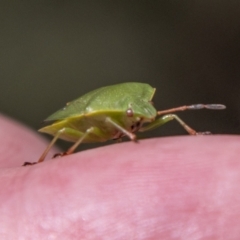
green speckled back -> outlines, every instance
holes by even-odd
[[[73,101],[69,103],[62,109],[56,112],[50,116],[45,120],[46,122],[50,121],[54,121],[66,119],[66,118],[78,116],[90,114],[95,112],[112,111],[125,111],[132,105],[135,112],[144,110],[146,103],[149,107],[149,101],[151,101],[155,91],[149,84],[133,82],[125,83],[108,86],[97,89],[92,91]],[[155,113],[151,113],[152,115],[157,114]]]

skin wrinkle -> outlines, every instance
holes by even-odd
[[[19,167],[26,159],[34,161],[44,148],[44,144],[31,132],[17,124],[12,137],[22,150],[10,163],[9,168],[1,168],[0,173],[0,239],[112,239],[135,239],[139,240],[146,239],[221,239],[240,239],[239,223],[240,219],[240,162],[238,157],[240,152],[239,136],[196,136],[172,137],[142,140],[137,144],[129,142],[102,147],[47,161],[43,163],[28,167]],[[27,147],[21,134],[27,131],[32,144]],[[8,164],[8,152],[5,156],[3,151],[0,161],[4,161],[4,167]],[[9,148],[9,143],[2,134],[0,138],[5,145],[5,149]],[[4,128],[4,122],[9,119],[3,119],[0,128]],[[7,127],[15,123],[11,120]]]

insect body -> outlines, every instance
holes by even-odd
[[[103,142],[112,139],[118,139],[125,136],[134,141],[136,140],[135,132],[142,131],[146,131],[160,126],[174,119],[178,121],[190,135],[205,134],[209,132],[199,133],[192,129],[177,116],[173,112],[206,108],[209,109],[224,109],[226,106],[219,104],[206,104],[208,105],[199,104],[187,106],[183,106],[163,111],[157,111],[154,107],[151,101],[156,89],[147,84],[143,83],[130,82],[132,83],[124,83],[100,88],[90,92],[75,100],[69,103],[62,109],[49,116],[45,121],[48,125],[38,131],[46,133],[54,136],[52,141],[37,162],[42,162],[51,148],[58,138],[68,141],[75,142],[71,148],[61,155],[67,155],[72,153],[80,143]],[[32,163],[25,163],[26,166]]]

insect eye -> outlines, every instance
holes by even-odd
[[[126,113],[128,117],[133,117],[133,111],[130,107],[129,109],[127,109]]]

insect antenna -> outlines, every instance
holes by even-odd
[[[226,108],[226,106],[222,104],[194,104],[192,105],[186,105],[178,107],[165,110],[159,111],[158,110],[158,115],[161,115],[175,112],[179,111],[192,110],[209,109],[212,110],[222,110]]]

